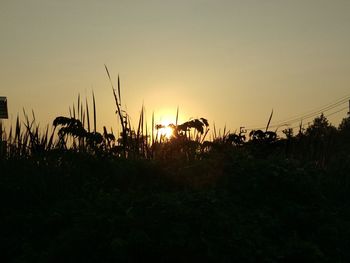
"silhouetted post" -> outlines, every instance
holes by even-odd
[[[8,119],[7,101],[7,98],[5,97],[0,97],[0,119]]]
[[[2,119],[8,119],[7,99],[6,97],[0,97],[0,157],[5,156],[7,148],[7,142],[4,140],[3,142],[2,133],[3,135],[3,130]]]
[[[349,101],[349,109],[348,113],[347,113],[350,118],[350,99]]]

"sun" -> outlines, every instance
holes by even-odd
[[[168,139],[170,139],[173,135],[173,129],[171,127],[167,126],[165,128],[161,128],[159,131],[161,136],[163,136],[167,138]]]
[[[172,127],[171,127],[168,125],[172,123],[169,121],[163,121],[162,120],[161,125],[163,127],[158,129],[158,133],[161,137],[165,137],[165,138],[169,139],[174,135],[174,131]]]

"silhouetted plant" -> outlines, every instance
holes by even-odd
[[[249,133],[250,139],[254,142],[264,142],[271,143],[276,141],[277,139],[277,135],[275,132],[271,131],[267,131],[263,132],[262,130],[253,130]]]
[[[243,145],[246,139],[246,136],[245,135],[240,133],[238,134],[232,133],[234,134],[229,134],[227,140],[228,143],[232,143],[237,146],[239,146]]]
[[[160,124],[154,125],[156,132],[154,141],[153,139],[152,149],[153,155],[157,158],[163,158],[178,159],[191,160],[196,159],[199,153],[203,152],[201,145],[204,141],[209,131],[209,124],[206,118],[200,118],[198,119],[194,119],[177,125],[175,124],[170,124],[166,126]],[[158,137],[158,131],[168,127],[173,130],[173,134],[170,138],[166,138],[164,134]]]
[[[199,119],[195,119],[182,123],[184,124],[176,125],[171,125],[171,126],[174,130],[174,135],[175,137],[184,136],[191,140],[202,141],[204,141],[205,136],[206,136],[209,131],[209,124],[206,118],[199,118]],[[192,137],[191,135],[191,129],[194,129],[194,133]]]
[[[287,139],[291,139],[293,136],[294,135],[293,128],[287,128],[283,130],[282,129],[282,133],[286,136]]]
[[[86,147],[91,150],[96,151],[102,146],[101,144],[105,142],[104,149],[108,151],[111,141],[114,141],[114,136],[105,132],[104,136],[97,132],[89,132],[85,130],[81,121],[74,118],[69,118],[60,116],[56,118],[53,122],[54,127],[61,126],[58,132],[59,140],[59,145],[65,149],[67,148],[67,137],[72,136],[74,141],[75,137],[79,142],[79,148],[76,150],[83,151]]]

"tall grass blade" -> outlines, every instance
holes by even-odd
[[[21,129],[19,120],[19,116],[17,115],[15,130],[15,142],[17,139],[18,144],[20,144],[20,139]]]
[[[12,133],[13,128],[12,130],[12,125],[11,125],[8,137],[9,144],[10,142],[12,144],[13,143],[12,138],[13,136],[12,135],[13,131]]]
[[[88,128],[88,132],[90,132],[90,119],[89,110],[87,98],[86,99],[86,109],[87,123],[88,127],[86,128]]]
[[[80,116],[80,93],[78,94],[77,109],[77,115],[79,119]]]
[[[96,134],[96,106],[94,92],[92,92],[93,100],[93,112],[94,120],[93,118],[94,122],[94,131]]]
[[[147,159],[148,158],[148,154],[146,154],[150,151],[149,150],[148,144],[149,146],[148,137],[148,125],[147,120],[146,118],[145,129],[146,129],[145,132],[145,137],[146,135],[145,140],[145,150],[144,155]]]
[[[176,118],[175,125],[177,128],[178,122],[179,110],[179,106],[177,106]]]
[[[121,107],[121,99],[120,84],[120,78],[118,73],[117,87],[118,91],[119,103]]]
[[[122,129],[122,139],[125,147],[126,139],[126,127],[124,123],[124,120],[121,108],[118,97],[115,91],[111,78],[109,71],[106,65],[105,64],[105,68],[111,85],[117,108],[117,113],[120,120],[121,125]],[[120,83],[118,81],[119,88],[119,92],[120,90]]]
[[[155,141],[154,134],[155,125],[154,120],[154,111],[152,114],[152,144],[153,146]]]
[[[81,101],[80,108],[80,119],[83,125],[84,128],[85,118],[85,113],[83,109],[83,104]]]
[[[143,144],[145,144],[144,137],[144,117],[145,113],[144,104],[142,106],[142,114],[141,118],[142,116],[141,125],[141,140],[142,138],[141,142],[142,152],[142,156],[144,156],[145,145]]]
[[[143,111],[143,107],[141,110],[139,119],[137,132],[136,137],[136,144],[138,145],[139,140],[141,131],[142,119]]]
[[[41,141],[41,144],[46,148],[48,140],[49,125],[46,126],[46,131],[44,136]]]
[[[267,132],[272,118],[273,114],[273,108],[272,110],[268,121],[265,132]]]
[[[85,113],[82,108],[82,121],[81,122],[84,129],[85,127]]]
[[[117,95],[112,82],[111,77],[108,70],[107,66],[105,64],[105,68],[112,87],[113,95],[114,96],[117,109],[117,111],[116,112],[119,118],[122,130],[122,146],[124,154],[125,157],[126,155],[126,149],[128,140],[127,139],[127,131],[128,125],[127,116],[125,116],[124,117],[123,112],[127,115],[121,108],[121,105],[119,101],[118,95]],[[118,80],[118,88],[120,94],[120,83]]]
[[[206,129],[206,130],[200,142],[202,144],[204,141],[206,137],[209,132],[210,129]]]
[[[111,85],[113,89],[114,89],[111,77],[108,69],[106,65],[104,65],[109,79]]]
[[[54,128],[52,132],[49,140],[47,145],[47,149],[50,150],[53,144],[54,135],[56,130],[56,127],[58,126],[54,126]]]
[[[34,110],[32,110],[32,114],[33,122],[34,123],[36,119],[35,116]]]
[[[217,139],[217,135],[215,123],[214,121],[213,125],[214,133],[213,137],[214,136],[213,140],[216,140]]]

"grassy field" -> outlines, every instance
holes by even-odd
[[[348,246],[350,242],[350,118],[345,118],[338,128],[333,127],[322,114],[306,129],[300,129],[295,136],[291,130],[284,130],[286,137],[280,138],[272,131],[252,131],[249,135],[224,133],[208,141],[209,123],[203,118],[172,125],[173,137],[169,139],[159,133],[162,127],[153,123],[151,129],[147,130],[142,111],[137,129],[132,129],[127,115],[120,106],[120,88],[112,89],[116,100],[117,116],[120,121],[120,134],[116,135],[106,129],[100,134],[96,129],[96,114],[93,105],[90,119],[88,103],[83,107],[79,98],[69,117],[58,117],[43,133],[25,113],[25,122],[17,121],[16,127],[6,133],[1,126],[0,163],[1,170],[0,181],[0,241],[2,262],[143,262],[150,260],[157,262],[350,262]]]

